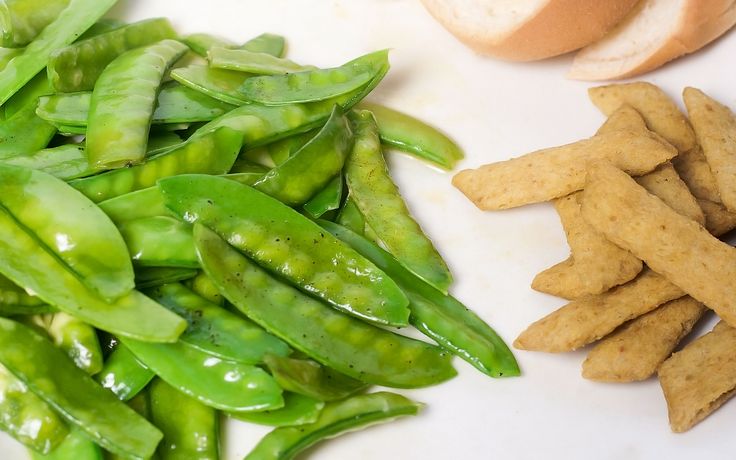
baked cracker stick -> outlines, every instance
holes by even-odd
[[[667,359],[680,341],[688,334],[707,309],[699,302],[687,295],[679,299],[673,300],[642,316],[631,321],[612,334],[602,339],[588,354],[582,366],[582,376],[587,379],[610,382],[627,382],[644,380],[655,374],[659,365]]]
[[[712,236],[707,230],[696,222],[677,213],[658,198],[648,193],[623,171],[609,164],[599,162],[589,166],[582,208],[584,218],[595,228],[605,234],[610,241],[630,251],[646,263],[651,269],[660,274],[691,296],[705,304],[730,324],[736,324],[736,249]]]
[[[597,134],[602,134],[624,129],[636,130],[647,131],[647,126],[643,118],[639,112],[631,106],[627,104],[623,104],[609,114],[606,120],[596,133]]]
[[[658,165],[669,160],[677,154],[676,150],[659,136],[650,132],[621,130],[599,135],[572,144],[541,150],[513,159],[483,166],[477,169],[460,171],[453,179],[453,184],[481,209],[486,210],[507,209],[527,204],[545,201],[567,195],[584,187],[586,164],[590,161],[608,161],[633,175],[640,175],[650,172]]]
[[[683,98],[698,141],[701,146],[706,159],[715,179],[723,203],[730,211],[736,211],[736,118],[729,108],[716,101],[697,89],[689,87],[683,91]]]
[[[736,228],[736,213],[729,211],[721,204],[706,200],[698,199],[698,203],[702,210],[705,216],[705,226],[708,231],[715,236],[720,236]]]
[[[712,331],[692,342],[681,351],[673,355],[662,364],[658,372],[660,381],[667,404],[671,429],[675,432],[685,432],[712,413],[732,397],[736,388],[736,330],[722,321],[718,323]]]
[[[682,152],[671,161],[673,165],[694,196],[699,199],[705,199],[719,204],[721,200],[714,176],[699,145],[694,148],[686,152]]]
[[[643,187],[650,193],[658,197],[673,209],[684,216],[688,217],[702,225],[705,223],[705,216],[696,199],[673,167],[671,163],[664,163],[648,174],[635,178],[636,182]]]
[[[565,352],[574,350],[593,342],[605,336],[627,321],[653,310],[661,304],[683,296],[683,291],[650,270],[644,269],[638,277],[628,283],[596,296],[590,296],[575,300],[529,326],[514,342],[514,347],[525,350],[552,352]]]

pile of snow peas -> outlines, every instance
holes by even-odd
[[[502,339],[481,319],[447,292],[453,280],[447,265],[408,210],[388,172],[382,146],[395,148],[448,170],[463,156],[459,148],[441,132],[407,115],[363,100],[389,72],[388,51],[378,51],[326,70],[285,59],[285,38],[265,33],[239,45],[204,33],[180,37],[166,19],[157,18],[129,24],[101,18],[116,0],[8,0],[0,3],[0,234],[0,428],[28,448],[34,459],[218,459],[221,416],[275,427],[245,458],[252,460],[290,459],[317,441],[419,411],[422,405],[393,392],[370,392],[370,387],[414,388],[438,384],[457,375],[450,361],[457,355],[490,377],[520,375],[515,359]],[[430,339],[423,342],[396,332],[411,325]]]

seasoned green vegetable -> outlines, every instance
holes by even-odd
[[[121,400],[127,401],[136,396],[153,378],[155,374],[138,360],[123,344],[118,344],[115,349],[107,358],[102,369],[94,378],[101,386],[110,390]]]
[[[324,401],[330,401],[344,398],[367,388],[366,384],[310,360],[268,355],[265,359],[265,363],[276,380],[283,389]]]
[[[275,75],[314,69],[314,66],[303,66],[284,58],[280,58],[263,52],[256,52],[243,49],[213,48],[208,51],[207,57],[211,67],[215,68],[240,71],[258,75]]]
[[[228,412],[227,415],[231,417],[242,421],[277,427],[284,426],[294,426],[312,423],[316,421],[325,404],[319,400],[295,393],[285,393],[284,398],[285,404],[282,408],[269,411],[257,412]]]

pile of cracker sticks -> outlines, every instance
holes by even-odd
[[[718,238],[736,227],[736,118],[728,108],[693,87],[682,92],[689,120],[660,88],[648,83],[639,82],[590,88],[589,97],[608,118],[595,136],[572,144],[541,150],[517,158],[458,173],[452,183],[482,210],[497,210],[552,200],[561,220],[572,253],[567,259],[539,273],[532,282],[533,289],[569,299],[569,303],[529,326],[513,343],[518,349],[549,352],[572,351],[595,342],[581,368],[584,378],[609,382],[641,381],[657,374],[667,402],[671,429],[678,433],[689,429],[727,401],[736,391],[736,249]],[[678,345],[710,308],[722,319],[713,330],[673,353]]]

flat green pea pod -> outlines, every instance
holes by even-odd
[[[328,302],[337,309],[370,322],[387,325],[405,325],[408,318],[407,300],[395,283],[371,263],[304,216],[278,201],[254,189],[223,178],[200,175],[183,175],[158,181],[166,206],[179,217],[191,223],[198,222],[211,228],[257,262],[301,289]]]
[[[79,41],[53,52],[50,57],[47,67],[49,81],[57,92],[72,92],[92,90],[98,78],[108,64],[121,54],[132,49],[152,44],[164,39],[176,38],[176,33],[167,19],[161,18],[155,18],[125,25],[87,39]]]
[[[240,94],[239,89],[247,78],[251,77],[251,75],[241,72],[229,70],[211,68],[205,65],[194,64],[185,67],[173,69],[170,74],[173,79],[183,85],[210,97],[226,103],[239,106],[249,102]]]
[[[186,286],[199,296],[218,306],[222,307],[226,304],[224,298],[210,278],[205,273],[200,271],[195,277],[187,281]]]
[[[25,309],[31,310],[36,307],[44,306],[45,304],[41,299],[34,295],[30,295],[23,289],[4,276],[0,275],[0,312],[6,312],[6,309],[12,309],[21,312]]]
[[[109,392],[101,387],[80,369],[59,349],[32,329],[10,320],[0,318],[0,362],[32,391],[59,412],[67,421],[83,431],[93,440],[109,451],[135,457],[146,458],[153,453],[162,436],[158,430]],[[30,354],[34,359],[27,359]]]
[[[45,27],[25,49],[21,55],[15,57],[0,73],[0,106],[4,103],[47,65],[50,54],[55,50],[71,43],[98,20],[117,0],[70,0],[69,5],[56,15],[53,21]],[[36,5],[31,14],[37,14],[38,10]]]
[[[266,150],[269,157],[276,166],[280,165],[287,161],[290,157],[298,151],[308,142],[313,138],[314,138],[319,130],[314,130],[298,134],[269,144],[264,147]],[[240,154],[247,156],[248,152],[247,151]]]
[[[53,136],[56,132],[56,128],[52,125],[43,120],[36,115],[34,106],[27,106],[5,120],[0,121],[0,160],[11,158],[21,155],[29,154],[46,147]]]
[[[284,397],[285,404],[282,408],[269,411],[257,412],[231,412],[227,413],[228,416],[242,421],[275,427],[304,425],[315,422],[318,418],[324,406],[324,402],[310,397],[295,393],[285,392]]]
[[[0,430],[4,431],[26,446],[40,453],[48,453],[62,443],[68,432],[66,424],[56,412],[45,402],[28,389],[26,385],[7,370],[4,366],[0,365]]]
[[[157,124],[189,123],[194,122],[209,121],[226,113],[235,107],[174,82],[170,82],[163,85],[157,97],[157,103],[150,123]],[[41,97],[38,102],[36,113],[40,118],[56,125],[75,126],[82,127],[87,125],[92,94],[91,92],[79,92],[75,93],[62,93]]]
[[[358,208],[349,192],[348,195],[340,209],[335,221],[339,224],[358,234],[363,235],[365,234],[366,225],[364,217]]]
[[[102,369],[94,378],[103,388],[107,388],[117,396],[121,401],[127,401],[133,398],[140,393],[153,378],[155,375],[149,368],[144,365],[122,344],[118,344],[114,351],[107,358]]]
[[[17,92],[3,105],[6,117],[10,117],[24,108],[29,105],[33,106],[37,105],[39,98],[46,95],[53,93],[53,89],[50,85],[47,78],[41,73],[33,78]]]
[[[69,4],[71,0],[53,0],[49,1],[29,0],[4,0],[0,6],[0,23],[2,30],[0,30],[0,46],[10,48],[23,47],[35,39],[43,29],[51,23]]]
[[[451,365],[449,354],[432,345],[392,333],[336,311],[273,277],[230,246],[215,233],[198,223],[194,227],[195,242],[203,268],[231,303],[252,320],[297,349],[319,362],[353,378],[369,383],[393,387],[420,387],[439,383],[457,374]]]
[[[293,427],[286,427],[278,428],[265,436],[245,458],[245,460],[289,460],[294,458],[301,452],[312,445],[324,439],[328,439],[342,434],[393,420],[399,417],[417,414],[423,405],[412,401],[400,395],[386,392],[378,392],[371,394],[356,396],[346,400],[327,404],[315,423]]]
[[[92,200],[98,202],[138,190],[154,186],[159,179],[174,175],[191,173],[214,174],[223,174],[229,171],[236,158],[242,143],[242,135],[230,129],[218,129],[205,135],[194,137],[176,147],[149,159],[145,163],[128,168],[114,170],[91,177],[71,181],[70,184]]]
[[[107,65],[99,76],[92,92],[87,129],[87,153],[90,164],[93,168],[102,169],[118,167],[139,163],[145,157],[146,147],[150,126],[163,76],[170,66],[186,52],[187,46],[170,38],[156,43],[128,51],[119,56]]]
[[[410,154],[420,159],[425,160],[445,170],[452,170],[458,162],[464,158],[464,153],[457,144],[443,133],[422,121],[406,114],[375,103],[367,102],[361,102],[358,108],[371,111],[374,115],[377,122],[380,136],[382,143],[389,146]]]
[[[103,460],[103,453],[101,448],[94,442],[78,430],[73,430],[67,436],[61,444],[55,449],[49,453],[44,455],[33,451],[30,452],[32,460]]]
[[[120,225],[128,221],[150,217],[172,215],[166,206],[157,186],[151,187],[127,193],[98,203],[98,205],[116,225]]]
[[[82,34],[78,37],[78,41],[82,41],[100,34],[105,33],[123,26],[127,23],[118,19],[110,18],[102,18],[96,22],[91,26]]]
[[[322,217],[327,212],[338,209],[342,200],[343,188],[343,179],[341,175],[338,175],[325,185],[325,187],[312,197],[309,201],[304,204],[303,208],[307,215],[315,219]]]
[[[280,35],[268,33],[264,33],[243,44],[240,48],[241,49],[256,53],[264,53],[279,58],[283,57],[286,49],[286,42],[284,37]]]
[[[149,392],[152,422],[163,431],[164,437],[157,451],[162,460],[219,460],[219,416],[214,409],[179,391],[158,378],[151,385]]]
[[[0,205],[52,252],[86,285],[108,299],[116,299],[130,292],[134,287],[132,267],[125,243],[114,225],[105,214],[81,194],[61,180],[43,172],[10,165],[0,165]]]
[[[277,105],[318,101],[335,97],[355,90],[363,86],[380,73],[382,68],[388,64],[388,50],[368,54],[335,68],[313,70],[289,73],[285,75],[271,75],[255,77],[245,80],[240,90],[246,99],[266,105]]]
[[[139,289],[147,289],[174,282],[185,281],[194,277],[199,271],[195,269],[168,267],[138,267],[136,270],[136,287]]]
[[[297,206],[305,203],[325,186],[333,178],[340,172],[352,147],[353,141],[352,131],[349,123],[339,107],[335,106],[330,118],[316,136],[295,153],[285,162],[266,173],[253,187],[269,195],[290,206]]]
[[[188,321],[188,328],[178,340],[205,353],[225,359],[248,364],[256,364],[262,362],[265,355],[286,356],[291,351],[286,343],[271,335],[249,320],[240,317],[216,305],[197,295],[179,283],[172,283],[149,290],[146,294]]]
[[[396,186],[391,179],[381,150],[377,127],[370,111],[353,112],[351,119],[356,133],[355,144],[349,159],[346,164],[345,177],[352,198],[367,222],[390,252],[401,262],[420,277],[443,292],[447,292],[452,280],[452,276],[446,264],[429,239],[422,231],[418,223],[412,218]]]
[[[366,389],[368,385],[310,360],[290,358],[273,355],[268,355],[264,360],[269,370],[280,386],[286,390],[323,401],[330,401],[342,399]]]
[[[77,367],[92,375],[97,373],[103,368],[103,358],[101,348],[94,328],[83,322],[65,313],[54,314],[47,328],[48,333],[55,345],[64,351],[70,357]]]
[[[191,228],[177,219],[165,216],[154,216],[128,221],[120,225],[119,229],[128,247],[133,263],[142,266],[198,268],[198,263],[191,234]]]
[[[245,49],[211,48],[208,52],[207,57],[211,67],[215,68],[238,71],[258,75],[276,75],[307,70],[316,69],[312,66],[303,66],[287,59],[277,57],[266,53],[249,51]]]
[[[193,51],[197,54],[203,57],[206,57],[208,50],[214,47],[220,47],[227,48],[236,46],[233,42],[210,34],[202,33],[196,33],[185,36],[182,40]]]
[[[121,338],[121,342],[146,366],[152,370],[162,379],[179,390],[207,405],[221,410],[234,411],[259,411],[283,407],[282,391],[270,375],[258,367],[215,357],[183,342],[168,344],[156,344]]]
[[[409,271],[389,253],[361,236],[337,224],[326,221],[318,221],[324,228],[345,242],[373,262],[395,280],[410,297],[412,313],[410,320],[415,327],[442,346],[468,362],[482,372],[492,377],[518,376],[520,372],[517,362],[506,344],[490,326],[455,298],[441,292]]]
[[[8,164],[42,171],[63,180],[69,180],[85,176],[92,173],[89,167],[83,145],[75,144],[66,144],[56,147],[40,150],[32,154],[13,157],[2,161]]]

